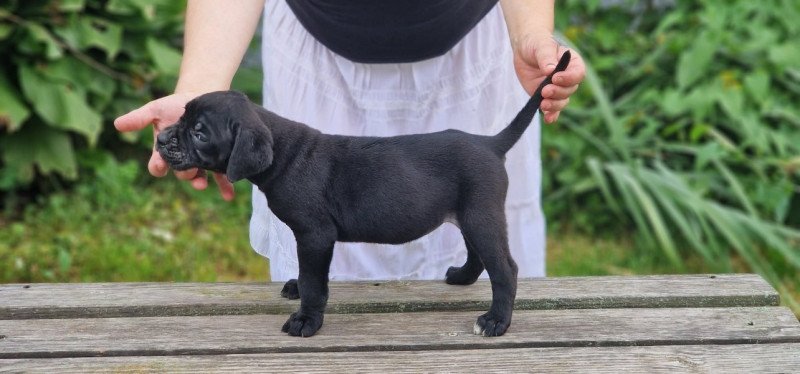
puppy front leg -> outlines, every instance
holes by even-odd
[[[328,298],[328,277],[335,239],[328,239],[316,236],[297,237],[298,245],[299,276],[297,282],[301,303],[300,309],[291,315],[283,326],[282,331],[294,336],[310,337],[316,333],[322,325],[324,316],[324,311]]]

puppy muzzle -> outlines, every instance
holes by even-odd
[[[185,151],[181,145],[176,133],[171,127],[161,132],[157,137],[157,144],[156,148],[161,156],[173,170],[184,170],[189,168],[186,149]]]

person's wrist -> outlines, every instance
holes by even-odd
[[[174,93],[179,94],[184,94],[198,96],[205,93],[217,91],[224,91],[230,89],[230,82],[226,83],[222,82],[215,82],[211,80],[199,78],[195,79],[181,75],[178,80],[175,88]]]
[[[515,52],[534,47],[543,42],[551,41],[555,41],[552,31],[547,29],[538,29],[532,28],[523,32],[511,34],[510,37],[512,48]]]

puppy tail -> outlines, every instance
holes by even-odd
[[[567,50],[560,59],[554,71],[543,80],[529,100],[508,126],[499,133],[491,138],[491,142],[493,149],[499,155],[505,155],[520,138],[531,122],[542,101],[542,89],[547,85],[551,83],[553,75],[558,72],[563,71],[567,68],[572,54]]]

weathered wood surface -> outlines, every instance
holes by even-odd
[[[786,307],[744,307],[740,308],[583,309],[516,311],[509,331],[503,337],[487,338],[474,335],[471,330],[478,312],[449,312],[350,314],[327,315],[321,330],[312,338],[291,337],[279,331],[287,316],[274,315],[193,316],[73,319],[18,320],[0,320],[0,333],[7,336],[0,343],[0,358],[214,354],[300,352],[422,350],[542,347],[621,346],[706,344],[732,344],[800,342],[800,324]]]
[[[202,356],[171,356],[6,360],[0,361],[0,372],[12,372],[25,371],[53,373],[80,373],[103,372],[126,373],[168,372],[198,373],[262,372],[277,373],[297,372],[318,373],[339,372],[343,373],[378,372],[386,373],[455,372],[507,373],[524,372],[559,373],[567,372],[652,373],[800,373],[800,344],[758,344],[754,345],[701,345],[633,347],[551,348],[497,349],[484,351],[474,350],[378,352],[296,353]]]
[[[290,301],[279,297],[281,284],[277,283],[110,283],[105,284],[13,284],[0,286],[0,319],[58,318],[255,314],[284,314],[296,310],[299,301]],[[779,305],[778,293],[758,275],[739,275],[638,276],[581,277],[529,279],[519,281],[516,309],[645,308],[749,306]],[[328,313],[367,313],[466,310],[486,310],[491,299],[491,291],[487,280],[468,286],[453,286],[440,282],[405,282],[332,283]]]
[[[388,282],[332,283],[330,307],[322,329],[312,338],[290,337],[279,331],[284,321],[300,303],[279,298],[280,284],[209,284],[187,283],[165,284],[20,284],[0,286],[0,371],[67,372],[229,371],[306,372],[444,371],[547,372],[580,371],[647,372],[800,372],[800,323],[786,307],[780,307],[777,293],[757,275],[675,276],[555,278],[520,281],[514,320],[506,336],[489,338],[472,335],[473,322],[488,306],[491,295],[487,281],[469,287],[449,286],[441,282]]]

